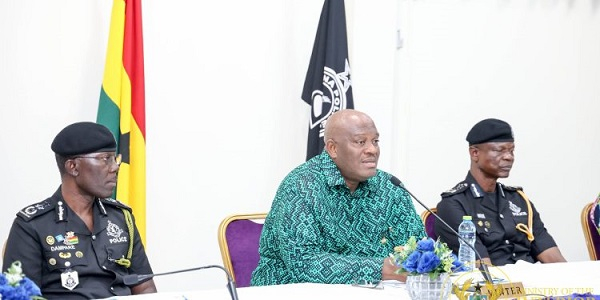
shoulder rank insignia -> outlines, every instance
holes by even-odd
[[[465,182],[461,182],[452,188],[446,191],[441,194],[442,197],[446,197],[463,192],[464,191],[468,188],[468,184]]]
[[[104,204],[110,205],[111,206],[115,206],[120,208],[124,208],[130,210],[131,210],[131,208],[123,203],[117,200],[110,198],[99,198],[99,201]]]
[[[501,183],[499,183],[502,188],[509,191],[514,191],[521,190],[522,192],[523,188],[519,186],[511,186],[505,185]]]
[[[51,210],[52,206],[48,200],[45,200],[40,202],[26,207],[20,210],[17,214],[17,216],[19,216],[25,220],[28,221],[38,216],[46,213]]]

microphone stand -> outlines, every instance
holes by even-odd
[[[473,250],[480,262],[480,271],[484,278],[487,283],[493,284],[493,281],[487,265],[483,261],[480,255],[473,245],[467,242],[462,236],[435,213],[415,196],[407,189],[406,189],[398,178],[393,175],[390,180],[393,184],[401,188],[405,191],[418,203],[430,213],[439,221],[449,229],[462,241],[470,248]]]
[[[140,275],[132,274],[123,276],[123,283],[128,286],[137,284],[148,279],[150,279],[156,276],[168,275],[173,274],[186,272],[199,270],[211,268],[217,268],[222,270],[226,273],[228,282],[227,287],[231,296],[232,300],[238,300],[236,285],[232,277],[226,269],[221,266],[217,265],[209,265],[205,266],[186,269],[154,274],[144,274]]]

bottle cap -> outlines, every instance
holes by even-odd
[[[464,215],[462,219],[465,220],[472,220],[472,216],[468,215]]]

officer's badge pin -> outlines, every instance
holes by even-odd
[[[54,237],[50,236],[47,236],[46,239],[47,244],[49,245],[53,245],[55,242],[55,241]]]
[[[81,258],[83,257],[83,253],[80,251],[76,251],[75,254],[76,257]]]
[[[74,271],[70,269],[69,269],[61,274],[61,278],[62,286],[67,289],[72,290],[79,284],[78,274],[77,271]]]
[[[483,223],[480,219],[477,224],[481,227],[482,225],[483,227]]]
[[[60,243],[63,243],[64,242],[64,238],[62,234],[57,235],[55,236],[55,240]]]
[[[67,245],[74,245],[78,244],[78,238],[73,231],[68,231],[70,232],[67,232],[65,237],[64,244]]]

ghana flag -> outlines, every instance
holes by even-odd
[[[145,140],[145,100],[141,0],[114,0],[113,4],[105,67],[97,117],[97,122],[106,126],[112,131],[117,140],[118,151],[122,156],[123,161],[120,167],[116,191],[116,198],[132,208],[136,219],[136,223],[144,244],[145,242],[146,220],[146,208],[145,204],[146,192],[146,177],[145,173],[146,165]]]

